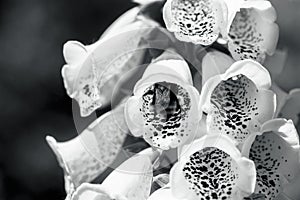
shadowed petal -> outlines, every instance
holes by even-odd
[[[96,200],[100,199],[107,200],[145,200],[149,197],[150,193],[151,186],[153,174],[152,168],[154,162],[159,154],[157,152],[150,149],[146,149],[125,161],[116,169],[104,180],[102,184],[89,184],[85,183],[78,187],[78,188],[72,196],[72,200]]]
[[[91,181],[103,172],[115,159],[122,146],[128,131],[124,118],[124,106],[121,106],[103,115],[86,128],[80,135],[70,141],[62,142],[57,142],[52,136],[47,136],[46,139],[48,143],[56,155],[60,166],[63,168],[66,182],[66,190],[69,194],[73,189],[77,187],[82,183]]]
[[[300,106],[300,89],[295,89],[291,90],[284,100],[279,110],[279,112],[278,116],[281,117],[287,118],[293,120],[294,124],[298,124],[299,120]]]
[[[240,12],[237,13],[230,28],[229,35],[229,49],[234,59],[239,60],[248,59],[252,59],[262,63],[265,60],[266,54],[271,55],[274,53],[277,44],[279,32],[278,25],[273,22],[276,20],[276,12],[269,1],[246,1],[244,8],[241,8]]]
[[[260,193],[265,195],[267,200],[271,200],[276,198],[283,190],[283,186],[297,176],[300,171],[299,151],[300,149],[299,142],[299,138],[296,130],[292,121],[283,119],[275,119],[266,123],[262,128],[263,134],[256,137],[250,149],[249,158],[255,162],[257,173],[257,183],[255,191],[256,193]]]
[[[105,36],[95,43],[91,45],[85,46],[78,42],[74,41],[67,42],[64,46],[64,56],[67,63],[62,70],[62,75],[64,79],[65,87],[69,96],[77,101],[80,107],[82,116],[88,116],[94,111],[102,105],[106,105],[110,103],[112,94],[115,84],[124,73],[136,67],[140,62],[144,54],[144,50],[136,50],[141,43],[142,38],[150,32],[152,27],[157,25],[145,19],[136,19],[137,12],[133,10],[134,12],[129,12],[120,18],[126,18],[112,25],[114,26],[105,33]],[[127,19],[127,15],[133,19]]]

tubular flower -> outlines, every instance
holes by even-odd
[[[249,195],[254,192],[256,175],[255,167],[253,162],[245,157],[243,157],[230,138],[224,135],[218,134],[208,135],[194,141],[191,145],[186,145],[181,154],[178,163],[175,164],[171,170],[170,175],[170,181],[171,193],[174,199],[197,200],[200,199],[241,199]]]
[[[152,182],[153,174],[153,163],[157,158],[159,153],[151,149],[147,149],[130,158],[124,162],[117,168],[100,184],[94,184],[84,183],[80,185],[77,189],[70,197],[71,200],[137,200],[146,200],[149,196]]]
[[[271,85],[271,79],[267,70],[257,62],[250,60],[246,60],[242,61],[237,61],[227,69],[225,73],[211,77],[205,84],[201,93],[200,101],[199,105],[203,112],[207,113],[207,120],[208,134],[221,133],[227,135],[235,140],[236,144],[240,144],[242,145],[249,135],[260,131],[261,125],[272,118],[275,112],[276,105],[275,94],[269,89]]]
[[[245,1],[245,2],[239,12],[237,12],[231,25],[229,30],[228,37],[228,48],[232,55],[235,60],[252,59],[257,61],[263,63],[267,54],[269,55],[273,55],[275,51],[277,44],[279,34],[279,30],[278,26],[275,22],[276,18],[276,12],[272,5],[269,1],[259,0],[253,1]]]
[[[224,15],[227,16],[227,11],[225,3],[223,0],[167,0],[164,6],[163,11],[163,15],[164,21],[168,30],[174,33],[177,39],[188,42],[192,42],[196,44],[209,45],[213,43],[218,37],[220,32],[220,28],[223,27],[226,20],[224,20]]]
[[[136,84],[134,88],[134,95],[129,98],[125,106],[125,111],[126,121],[131,132],[135,136],[143,136],[146,141],[152,146],[166,150],[170,148],[174,148],[185,143],[187,139],[193,136],[197,127],[199,115],[197,105],[199,93],[192,85],[192,78],[187,63],[180,58],[167,58],[165,59],[159,59],[150,64],[147,68],[142,77]],[[162,57],[166,55],[165,53]]]
[[[126,72],[136,67],[141,61],[144,54],[142,50],[136,51],[132,51],[132,49],[137,49],[141,42],[143,37],[148,34],[151,30],[150,28],[156,25],[154,22],[144,19],[137,18],[138,8],[134,8],[123,16],[105,32],[103,37],[95,43],[91,45],[85,46],[79,42],[75,41],[68,41],[64,46],[64,57],[67,64],[62,67],[62,74],[65,87],[69,96],[78,102],[82,116],[88,116],[94,111],[102,105],[106,105],[110,103],[112,93],[112,89],[116,81]]]
[[[65,185],[67,193],[72,193],[72,191],[82,183],[91,181],[103,172],[115,159],[121,148],[127,134],[128,130],[124,117],[124,106],[122,105],[103,115],[86,128],[80,135],[70,141],[62,142],[57,142],[52,136],[48,136],[45,138],[55,154],[60,165],[64,169]]]
[[[243,154],[248,155],[250,159],[254,161],[256,167],[257,175],[255,193],[262,194],[264,195],[266,200],[281,199],[286,199],[285,195],[283,191],[284,186],[299,174],[300,170],[299,149],[300,151],[299,138],[297,132],[292,121],[283,119],[276,119],[266,122],[262,128],[262,134],[255,137],[254,143],[248,143],[244,150]]]

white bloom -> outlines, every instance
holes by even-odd
[[[72,193],[74,189],[82,183],[91,181],[99,175],[114,161],[118,154],[127,135],[128,129],[124,117],[124,104],[103,115],[86,128],[80,135],[73,139],[65,142],[57,142],[53,137],[47,136],[47,141],[54,152],[60,165],[64,170],[66,193]]]
[[[208,133],[221,133],[227,135],[235,140],[237,144],[242,144],[249,135],[259,131],[263,123],[273,118],[275,112],[276,104],[275,94],[269,89],[271,85],[271,79],[267,70],[257,62],[250,60],[245,60],[243,61],[238,61],[233,64],[222,74],[211,77],[204,85],[201,94],[199,106],[208,115],[207,118]]]
[[[152,146],[166,150],[170,148],[174,148],[183,144],[195,134],[199,119],[199,114],[197,104],[199,97],[199,93],[192,85],[192,80],[189,68],[186,62],[180,58],[165,58],[165,53],[161,59],[156,60],[148,66],[141,79],[136,84],[134,88],[134,96],[130,97],[127,102],[125,108],[125,115],[128,126],[132,134],[136,136],[143,136],[146,141]]]

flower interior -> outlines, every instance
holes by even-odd
[[[182,87],[174,83],[164,82],[158,82],[147,88],[144,93],[142,97],[142,105],[140,110],[144,119],[144,125],[146,128],[145,138],[152,141],[153,146],[157,147],[161,147],[162,142],[169,143],[180,143],[184,142],[180,139],[189,136],[186,130],[188,123],[187,124],[188,117],[188,113],[191,107],[191,103],[189,95],[187,91]]]
[[[189,182],[189,189],[197,194],[201,200],[218,199],[223,200],[230,199],[231,195],[233,191],[233,187],[236,185],[236,181],[238,177],[237,166],[235,162],[228,154],[221,150],[217,148],[213,147],[207,147],[203,149],[192,154],[189,159],[186,163],[183,169],[185,179]]]

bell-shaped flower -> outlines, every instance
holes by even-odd
[[[204,85],[201,94],[199,106],[201,110],[207,114],[207,119],[208,133],[222,133],[234,139],[237,145],[240,144],[242,145],[246,138],[252,133],[259,132],[262,124],[267,121],[273,118],[276,106],[275,94],[269,89],[271,85],[271,79],[267,70],[258,63],[252,60],[244,60],[242,61],[238,61],[233,64],[222,74],[211,77]]]
[[[164,6],[163,11],[163,18],[166,25],[167,29],[175,34],[176,38],[182,41],[191,42],[196,44],[209,45],[213,43],[219,36],[221,29],[228,20],[223,16],[227,16],[228,12],[225,2],[222,0],[191,0],[193,1],[185,0],[167,0]]]
[[[112,164],[121,148],[124,141],[127,135],[128,129],[124,117],[124,104],[101,116],[86,128],[80,135],[73,139],[65,142],[57,142],[52,136],[48,136],[45,138],[55,154],[60,165],[64,171],[66,192],[69,194],[82,183],[91,181],[99,175],[111,164]]]
[[[262,128],[262,134],[255,137],[254,142],[245,143],[243,151],[243,155],[248,156],[255,163],[257,174],[255,193],[264,195],[266,200],[282,199],[288,199],[283,189],[285,185],[292,181],[295,177],[300,175],[300,150],[298,133],[297,132],[292,121],[283,119],[273,119],[264,124]]]
[[[142,77],[136,84],[133,91],[134,95],[129,98],[125,106],[125,113],[126,121],[131,132],[135,136],[143,136],[146,141],[152,146],[165,150],[177,147],[183,144],[191,137],[193,137],[199,121],[198,103],[199,95],[198,91],[192,86],[192,80],[189,68],[185,61],[177,56],[171,57],[165,52],[163,55],[149,65],[145,71]]]
[[[62,74],[65,87],[69,96],[77,101],[80,107],[81,112],[81,116],[88,116],[94,111],[102,105],[106,105],[110,103],[113,90],[115,83],[123,74],[139,65],[146,50],[137,50],[144,36],[146,36],[152,29],[150,28],[156,26],[156,23],[146,19],[137,17],[139,10],[138,8],[134,8],[123,15],[105,32],[103,37],[92,45],[85,46],[79,42],[75,41],[68,41],[64,46],[63,52],[66,63],[62,69]]]
[[[235,146],[233,141],[225,135],[219,134],[210,134],[196,140],[192,143],[184,146],[178,161],[171,170],[170,175],[170,190],[164,189],[157,192],[157,193],[161,192],[165,195],[173,196],[173,199],[183,200],[215,199],[242,199],[253,193],[255,188],[256,172],[254,163],[245,157],[243,157],[239,150]]]
[[[149,196],[152,182],[153,174],[153,164],[159,155],[158,151],[154,151],[151,149],[146,149],[130,158],[124,162],[117,168],[100,184],[94,184],[84,183],[80,185],[69,199],[74,200],[128,200],[146,200]]]
[[[251,1],[245,1],[245,2],[239,12],[237,12],[232,23],[231,24],[226,36],[222,36],[228,39],[228,48],[232,55],[235,60],[253,59],[261,63],[263,63],[267,55],[272,55],[275,51],[277,44],[279,34],[279,30],[278,26],[275,22],[276,18],[276,12],[273,6],[269,1],[261,0],[255,0]]]

